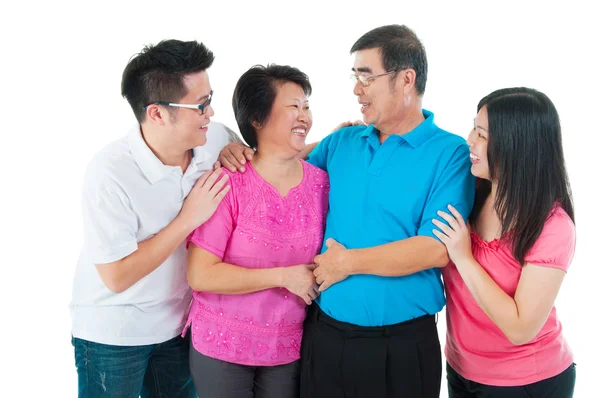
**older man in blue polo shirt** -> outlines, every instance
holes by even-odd
[[[449,261],[445,247],[433,234],[432,220],[437,217],[437,211],[451,204],[467,218],[473,205],[475,180],[470,171],[469,149],[465,140],[436,126],[433,113],[422,109],[422,100],[427,80],[427,62],[424,47],[414,32],[404,26],[392,25],[377,28],[363,35],[350,49],[355,55],[353,74],[356,79],[354,93],[358,98],[366,125],[346,127],[326,137],[308,156],[309,162],[327,171],[330,179],[330,205],[322,253],[315,258],[315,274],[322,293],[309,310],[302,345],[301,397],[314,398],[361,397],[370,398],[397,397],[422,398],[439,397],[441,380],[441,351],[434,316],[446,305],[439,268],[445,266]],[[223,155],[220,159],[225,166],[232,166]]]
[[[352,47],[355,58],[353,70],[356,81],[354,92],[358,99],[366,126],[347,127],[326,137],[309,155],[309,162],[329,172],[331,186],[329,211],[322,254],[314,258],[318,268],[314,271],[322,293],[307,319],[303,344],[302,397],[438,397],[441,383],[441,352],[434,316],[446,305],[439,268],[449,262],[444,245],[433,235],[432,219],[450,203],[467,218],[471,210],[474,196],[474,179],[470,172],[469,148],[463,139],[436,126],[433,113],[421,109],[427,74],[426,52],[418,37],[405,26],[392,25],[377,28],[363,35]]]

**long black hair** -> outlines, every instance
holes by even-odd
[[[509,235],[513,245],[512,251],[515,258],[523,265],[525,256],[539,237],[546,221],[556,204],[562,207],[574,223],[574,210],[571,190],[565,165],[562,144],[560,120],[554,104],[545,94],[530,88],[507,88],[492,92],[480,101],[477,108],[478,112],[485,106],[487,110],[489,139],[487,152],[490,180],[498,183],[494,207],[501,221],[503,237]],[[477,185],[475,202],[471,217],[473,223],[477,218],[483,205],[491,190],[491,182],[487,180],[480,180]]]

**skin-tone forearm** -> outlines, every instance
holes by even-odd
[[[314,265],[307,264],[273,268],[251,269],[223,262],[221,258],[191,243],[189,252],[187,272],[188,283],[194,290],[222,294],[243,294],[256,292],[279,287],[284,288],[303,299],[309,306],[318,294],[313,273]]]
[[[324,291],[332,285],[341,281],[353,274],[366,274],[382,276],[400,276],[409,275],[427,269],[446,266],[448,262],[448,257],[445,245],[431,237],[416,236],[399,241],[369,248],[348,250],[341,244],[330,238],[326,240],[327,250],[313,259],[318,266],[313,273],[319,286],[319,291]]]
[[[138,243],[138,248],[136,251],[124,258],[115,262],[106,264],[97,264],[96,267],[104,284],[114,293],[120,293],[126,290],[160,266],[177,248],[181,243],[194,228],[190,223],[179,216],[157,234],[153,237],[145,241]]]
[[[481,265],[473,258],[469,227],[460,214],[454,207],[447,205],[451,214],[439,210],[438,215],[448,223],[447,225],[438,220],[433,220],[433,224],[439,229],[433,231],[445,245],[462,279],[479,306],[513,344],[518,345],[527,343],[537,335],[547,320],[551,311],[565,275],[564,271],[559,268],[551,266],[542,266],[525,263],[521,271],[514,297],[507,293],[495,282]]]
[[[449,260],[445,246],[440,242],[431,237],[418,236],[370,248],[350,250],[352,258],[353,256],[351,274],[369,274],[383,276],[400,276],[409,275],[427,269],[446,266]]]
[[[502,331],[512,343],[518,345],[527,343],[537,335],[547,319],[559,290],[565,274],[562,270],[529,265],[525,266],[520,278],[518,287],[513,298],[500,288],[483,268],[474,258],[467,258],[456,263],[457,268],[463,280],[479,306]]]
[[[200,291],[204,291],[219,294],[242,294],[251,293],[282,286],[282,275],[281,268],[256,269],[249,269],[222,262],[203,267],[194,267],[191,258],[188,270],[188,282],[193,290]]]
[[[188,283],[193,290],[222,294],[243,294],[255,292],[281,286],[283,281],[283,272],[281,268],[250,269],[223,262],[220,258],[190,242],[188,258],[187,275]]]
[[[218,170],[214,172],[209,172],[200,177],[188,195],[178,216],[170,223],[153,237],[143,242],[138,243],[138,249],[129,255],[113,263],[95,265],[100,277],[108,289],[115,293],[120,293],[126,290],[160,266],[179,246],[191,231],[211,217],[220,202],[229,190],[229,186],[225,186],[228,177],[224,176],[217,181],[222,171]]]
[[[509,331],[515,328],[515,323],[519,318],[518,310],[515,301],[502,290],[492,279],[487,273],[474,259],[471,259],[457,264],[457,268],[464,282],[480,307],[490,318],[493,322],[501,328],[505,334]]]

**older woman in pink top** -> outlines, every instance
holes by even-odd
[[[448,388],[451,398],[465,397],[558,398],[572,397],[575,383],[575,367],[572,353],[564,338],[554,303],[575,251],[574,212],[562,148],[560,123],[556,109],[547,96],[535,90],[524,88],[497,90],[481,100],[468,143],[471,147],[472,173],[479,178],[474,208],[468,225],[451,206],[438,213],[450,226],[437,220],[435,233],[446,245],[452,262],[442,270],[447,294],[447,342],[446,347]]]
[[[312,91],[307,76],[294,67],[271,65],[267,67],[255,66],[241,76],[234,91],[233,107],[240,130],[247,143],[257,150],[244,173],[226,173],[231,188],[211,219],[189,236],[188,282],[195,292],[188,322],[191,326],[192,342],[190,361],[192,376],[200,397],[258,397],[294,398],[298,394],[300,345],[306,308],[318,294],[313,273],[313,258],[321,247],[328,200],[329,182],[325,172],[297,158],[305,146],[305,138],[313,123],[307,97]]]

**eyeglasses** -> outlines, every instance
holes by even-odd
[[[207,98],[203,103],[199,104],[184,104],[172,103],[164,101],[158,101],[151,104],[145,106],[144,109],[145,109],[150,105],[160,105],[172,107],[176,107],[193,109],[197,109],[201,111],[201,114],[205,114],[207,108],[210,104],[212,100],[213,94],[213,90],[211,90]]]
[[[400,70],[394,70],[396,71],[392,71],[376,75],[368,76],[361,75],[359,74],[351,74],[350,77],[354,81],[355,85],[359,80],[363,87],[366,87],[370,85],[371,81],[379,77],[387,75],[398,72]]]

